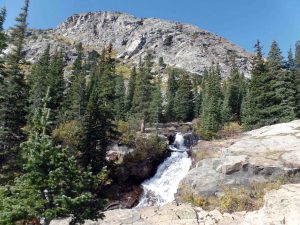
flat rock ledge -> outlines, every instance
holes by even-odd
[[[300,173],[300,120],[296,120],[291,122],[268,126],[245,133],[240,137],[230,140],[220,140],[200,143],[192,149],[194,155],[201,155],[200,159],[194,159],[194,166],[183,180],[178,193],[179,199],[181,194],[187,194],[195,196],[219,196],[226,187],[237,187],[242,186],[247,188],[254,184],[263,183],[275,182],[283,177],[297,174],[295,183],[299,183]]]
[[[156,207],[151,207],[135,209],[118,209],[105,212],[105,219],[97,221],[86,221],[84,225],[241,225],[239,224],[248,225],[300,225],[300,184],[290,184],[288,185],[284,185],[278,190],[273,190],[266,194],[264,201],[264,205],[260,210],[251,212],[236,212],[232,214],[222,213],[218,210],[206,211],[199,207],[194,207],[188,204],[180,204],[182,205],[170,204],[166,205],[160,208]],[[53,220],[50,225],[69,225],[69,219]]]

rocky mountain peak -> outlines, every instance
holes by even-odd
[[[251,67],[251,54],[234,44],[221,37],[192,25],[185,24],[154,18],[138,18],[126,13],[114,12],[97,12],[91,13],[76,14],[70,17],[55,29],[45,31],[33,32],[28,39],[28,44],[26,48],[28,57],[32,62],[40,53],[48,41],[52,42],[51,45],[57,45],[64,48],[68,52],[73,52],[70,55],[71,59],[74,51],[74,43],[82,42],[86,49],[99,51],[109,44],[113,44],[114,48],[117,53],[117,57],[126,63],[135,64],[149,52],[154,54],[156,63],[162,57],[167,65],[182,68],[192,73],[196,73],[200,74],[214,63],[218,63],[224,76],[229,73],[231,61],[233,57],[241,72],[247,76]]]

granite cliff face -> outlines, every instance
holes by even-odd
[[[237,64],[241,72],[248,76],[251,65],[251,54],[238,46],[217,35],[201,29],[195,26],[153,18],[141,19],[128,14],[115,12],[97,12],[93,13],[76,14],[70,17],[55,29],[43,30],[29,30],[27,37],[27,43],[25,48],[25,52],[29,61],[35,61],[49,42],[53,49],[57,47],[63,48],[67,54],[67,61],[72,62],[76,55],[74,44],[81,41],[87,51],[95,50],[99,52],[106,46],[112,43],[116,52],[118,58],[123,62],[131,64],[137,64],[142,57],[151,51],[155,56],[155,62],[158,63],[160,57],[163,57],[165,64],[184,69],[192,73],[196,73],[200,74],[213,63],[219,63],[222,74],[226,76],[230,69],[231,58],[234,57]]]

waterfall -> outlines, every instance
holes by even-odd
[[[171,156],[166,159],[158,168],[156,174],[151,178],[142,183],[143,190],[143,194],[137,207],[154,206],[152,205],[161,206],[171,202],[175,199],[175,195],[177,191],[180,182],[188,172],[191,165],[191,159],[189,158],[184,145],[184,138],[181,133],[177,133],[173,146],[170,146],[170,149],[174,149],[176,151],[171,153]]]

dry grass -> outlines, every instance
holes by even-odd
[[[189,188],[183,185],[181,187],[180,197],[183,201],[188,202],[196,206],[202,207],[203,209],[208,210],[219,209],[222,213],[227,212],[229,213],[243,211],[251,211],[256,210],[262,207],[265,194],[271,190],[279,189],[281,185],[288,183],[288,179],[278,179],[277,181],[269,183],[258,183],[252,184],[250,188],[241,187],[241,186],[233,188],[228,186],[223,188],[223,193],[221,197],[212,196],[206,197],[201,196],[193,194],[189,192]]]
[[[233,139],[230,139],[226,140],[222,140],[206,141],[202,141],[198,143],[199,144],[193,147],[192,156],[193,160],[195,163],[200,161],[204,159],[211,158],[216,158],[221,157],[223,148],[227,148],[234,143],[234,140]]]

